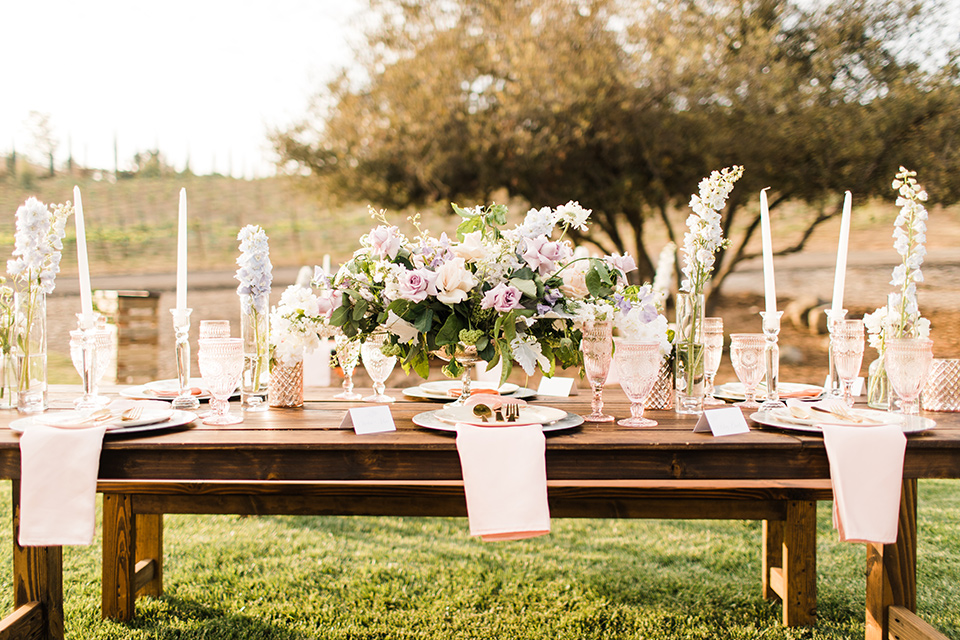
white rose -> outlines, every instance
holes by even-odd
[[[585,297],[590,293],[585,280],[586,272],[580,269],[574,267],[570,267],[561,272],[563,283],[560,288],[562,293],[569,299],[581,299]]]
[[[466,299],[469,291],[478,284],[476,277],[465,268],[465,262],[463,258],[454,258],[441,265],[437,270],[437,278],[435,284],[437,291],[437,298],[440,302],[450,305],[462,302]]]
[[[482,231],[473,232],[465,234],[463,242],[457,244],[452,247],[452,251],[457,257],[465,260],[475,262],[480,261],[488,255],[488,251],[482,241]]]

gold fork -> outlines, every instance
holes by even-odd
[[[506,418],[508,422],[515,422],[518,420],[520,412],[519,409],[519,405],[514,403],[504,404],[504,410]]]
[[[143,413],[143,407],[139,405],[135,405],[122,412],[120,417],[122,421],[134,421],[140,419]]]

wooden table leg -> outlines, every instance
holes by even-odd
[[[0,638],[43,638],[49,640],[64,640],[62,564],[62,547],[21,547],[18,542],[20,519],[20,482],[15,479],[12,483],[13,522],[13,579],[15,612],[0,622]]]
[[[783,528],[783,578],[785,594],[783,598],[783,625],[788,626],[811,626],[815,624],[817,599],[816,586],[816,501],[798,500],[787,501],[787,518]]]
[[[135,613],[136,569],[135,564],[136,534],[136,524],[132,509],[132,496],[124,494],[103,494],[103,542],[102,565],[102,618],[123,621],[131,620]]]
[[[916,479],[906,479],[902,484],[897,541],[892,544],[881,545],[871,543],[867,544],[867,554],[866,617],[865,636],[867,640],[886,640],[888,629],[888,610],[890,606],[900,606],[912,612],[916,611],[917,505],[917,495],[918,487]]]
[[[780,520],[762,520],[762,596],[766,600],[773,600],[780,597],[773,585],[775,571],[783,569],[783,534],[784,522]]]
[[[136,587],[137,595],[147,595],[157,597],[162,596],[163,538],[163,514],[136,514],[135,518],[136,526]]]

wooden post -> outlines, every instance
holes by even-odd
[[[12,480],[13,522],[13,571],[14,603],[15,611],[34,603],[40,603],[41,607],[42,631],[38,637],[54,640],[62,640],[64,636],[63,594],[62,575],[62,547],[22,547],[18,544],[20,520],[20,480]]]
[[[916,612],[917,502],[917,479],[905,479],[902,484],[897,539],[896,543],[883,545],[867,543],[866,592],[866,609],[865,634],[866,640],[887,640],[889,606],[900,606],[912,612]]]
[[[784,522],[780,520],[762,520],[762,598],[772,600],[779,597],[772,584],[772,570],[781,569],[783,565],[783,538]]]
[[[138,589],[137,595],[148,595],[158,597],[162,595],[163,537],[163,514],[136,514],[136,564],[138,579],[136,583],[140,584],[141,567],[151,563],[150,579],[144,582],[142,587]]]
[[[788,626],[812,626],[816,621],[816,501],[798,500],[789,500],[787,504],[787,518],[783,528],[783,549],[782,553],[784,590],[783,601],[783,625]]]
[[[135,591],[136,571],[135,567],[136,525],[132,511],[132,497],[125,494],[103,494],[103,542],[102,565],[102,614],[105,619],[124,621],[132,619],[135,612]]]

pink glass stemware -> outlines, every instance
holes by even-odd
[[[704,400],[704,406],[720,406],[726,403],[714,397],[715,385],[715,377],[721,361],[724,337],[723,320],[719,317],[704,317],[703,322],[705,395]]]
[[[630,342],[617,340],[614,357],[621,386],[631,402],[631,417],[619,420],[617,424],[624,426],[642,427],[658,425],[656,421],[643,417],[645,403],[657,380],[662,359],[659,344],[655,342]]]
[[[210,390],[212,414],[203,420],[203,424],[218,425],[229,425],[243,422],[243,416],[230,413],[228,397],[237,389],[243,370],[243,340],[239,338],[211,338],[199,341],[198,364],[205,386]]]
[[[849,320],[845,319],[836,322],[830,334],[831,348],[835,371],[842,387],[843,400],[847,406],[851,407],[855,404],[851,390],[853,384],[860,372],[864,350],[864,325],[862,320]]]
[[[613,326],[612,321],[590,321],[582,323],[581,330],[582,338],[581,345],[585,374],[593,392],[592,403],[592,413],[583,417],[586,422],[614,422],[614,416],[602,413],[602,393],[609,371],[612,360],[612,352],[613,342],[612,338]]]
[[[910,415],[919,413],[918,397],[928,374],[933,359],[932,348],[932,340],[925,338],[901,338],[897,339],[888,339],[885,344],[884,363],[887,375],[893,390],[898,398],[899,412]]]
[[[765,336],[761,334],[731,334],[730,359],[739,380],[744,386],[745,400],[734,404],[744,408],[759,408],[760,404],[755,399],[757,386],[762,379],[765,373],[763,357],[765,345]]]

